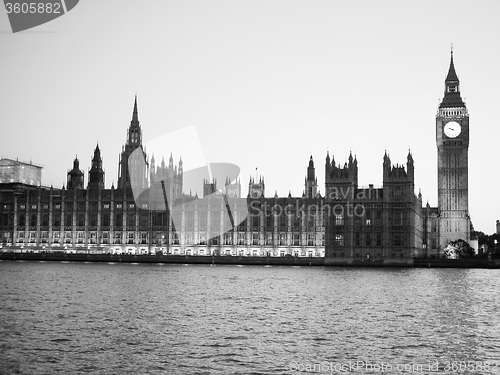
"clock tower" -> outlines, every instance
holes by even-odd
[[[469,136],[469,114],[460,94],[459,80],[455,70],[452,50],[449,70],[445,82],[445,88],[444,97],[439,107],[436,117],[436,138],[438,154],[438,200],[439,222],[439,248],[443,251],[450,241],[461,239],[468,242],[470,238],[470,221],[468,205],[468,158]]]

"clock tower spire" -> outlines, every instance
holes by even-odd
[[[439,245],[442,252],[449,242],[461,239],[468,242],[470,238],[470,221],[468,203],[468,158],[469,136],[469,114],[460,94],[460,83],[454,65],[453,50],[451,50],[450,66],[445,81],[444,97],[439,107],[436,117],[436,139],[438,154],[438,200],[439,222]]]
[[[453,50],[451,50],[451,56],[449,70],[447,76],[445,80],[445,91],[443,100],[441,104],[440,103],[440,108],[459,107],[466,107],[461,97],[460,92],[459,80],[457,74],[455,70],[453,56]]]

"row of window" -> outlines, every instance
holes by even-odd
[[[362,234],[356,231],[354,239],[354,246],[383,246],[382,238],[382,233],[377,233],[373,237],[371,233],[364,233],[364,240],[362,240]],[[391,238],[391,242],[392,246],[406,246],[404,238],[403,233],[392,233]],[[332,246],[344,246],[345,239],[344,234],[334,234],[332,240]]]
[[[314,215],[280,215],[276,216],[272,215],[249,215],[249,224],[253,226],[275,226],[313,226],[317,224],[322,225],[323,217]],[[382,225],[382,211],[377,210],[375,211],[366,211],[363,216],[354,216],[354,222],[357,225]],[[408,221],[404,212],[400,211],[396,211],[389,214],[389,225],[405,225]],[[345,224],[345,216],[340,214],[334,214],[330,220],[330,225],[340,226]],[[185,214],[185,223],[189,226],[193,226],[195,222],[195,212],[188,210]],[[210,211],[210,222],[220,222],[223,211],[214,211]],[[201,215],[198,213],[197,217],[198,225],[203,226],[207,225],[209,215]],[[82,202],[82,206],[78,205],[77,210],[81,215],[85,215],[85,204]],[[97,207],[90,207],[89,211],[89,215],[97,215],[98,212]],[[72,214],[72,205],[66,208],[67,214]],[[4,211],[8,211],[10,206],[4,203],[3,207]],[[103,204],[103,209],[109,209],[110,204]],[[36,210],[38,205],[32,204],[30,209]],[[122,208],[122,203],[117,203],[115,208]],[[129,208],[135,208],[135,203],[129,203]],[[25,205],[19,205],[20,211],[25,209]],[[57,204],[53,207],[60,209],[61,204]],[[44,204],[43,208],[48,210],[48,204]],[[143,208],[147,208],[147,203],[143,203]],[[247,219],[240,225],[246,225]],[[156,211],[152,216],[158,215]],[[150,214],[147,211],[145,215]]]
[[[83,213],[73,215],[73,213],[67,213],[65,214],[56,214],[52,215],[52,226],[59,227],[63,222],[65,226],[73,226],[73,222],[77,226],[86,226],[86,215]],[[136,217],[135,213],[124,215],[121,213],[114,214],[114,226],[120,226],[124,225],[129,226],[136,226]],[[36,227],[38,224],[38,214],[34,213],[29,215],[27,220],[27,215],[23,213],[18,216],[17,226],[22,227],[27,225],[31,227]],[[138,214],[139,226],[146,226],[150,225],[150,218],[148,214]],[[111,224],[111,216],[108,212],[101,215],[101,226],[109,227]],[[98,213],[92,213],[88,215],[88,225],[94,227],[98,225]],[[40,217],[40,226],[44,227],[49,226],[50,218],[49,214],[42,214]],[[163,225],[165,220],[158,221],[152,219],[153,225]],[[123,221],[125,217],[125,224]]]
[[[348,256],[345,252],[333,252],[329,255],[334,258],[344,258]],[[367,253],[364,257],[360,252],[355,252],[354,254],[354,258],[357,259],[361,259],[363,258],[370,259],[370,255],[368,254]],[[398,258],[403,258],[404,254],[402,252],[398,253],[393,253],[389,254],[389,258],[395,259]],[[379,252],[372,255],[376,258],[381,258],[383,254]]]
[[[29,204],[18,204],[17,208],[19,212],[20,211],[28,210],[33,211],[37,211],[40,206],[42,211],[48,211],[50,207],[49,203],[41,203],[40,205],[37,203],[31,203]],[[117,209],[122,209],[125,207],[132,209],[136,208],[136,203],[114,203],[114,207]],[[86,202],[78,202],[76,208],[77,211],[86,211]],[[74,207],[73,201],[66,201],[65,204],[65,211],[72,211]],[[89,202],[89,211],[98,211],[98,202]],[[11,211],[12,208],[12,204],[3,204],[1,207],[3,211]],[[62,210],[62,203],[53,203],[53,210]],[[102,209],[107,210],[111,208],[111,203],[102,203]],[[141,203],[137,208],[148,209],[148,203]]]
[[[366,246],[382,246],[382,233],[376,233],[373,237],[371,233],[365,233],[364,237],[364,241],[362,241],[362,237],[361,233],[357,232],[356,234],[355,232],[355,246],[361,246],[362,244]]]
[[[249,236],[245,233],[225,233],[222,237],[222,245],[267,245],[286,246],[290,245],[295,246],[324,246],[324,235],[318,237],[313,233],[303,236],[296,234],[290,237],[285,234],[280,234],[276,236],[270,235],[262,237],[257,233]],[[147,244],[149,237],[148,232],[117,232],[110,234],[110,232],[101,232],[99,238],[101,243],[106,244],[110,244],[110,236],[112,236],[112,242],[120,245],[125,238],[125,243],[133,244],[137,242],[143,244]],[[86,236],[83,231],[77,231],[74,236],[73,231],[59,232],[51,232],[51,243],[72,243],[74,239],[76,243],[85,243],[85,236],[90,244],[98,243],[98,232],[88,232]],[[199,233],[197,237],[194,233],[189,232],[184,235],[184,244],[189,245],[199,244],[202,245],[221,245],[221,237],[208,238],[207,233]],[[36,231],[18,232],[17,237],[17,243],[36,243],[38,236]],[[166,244],[168,241],[168,236],[163,232],[157,232],[152,237],[152,243],[157,244]],[[44,243],[49,243],[49,231],[41,231],[39,237],[39,242]],[[179,237],[175,232],[169,242],[174,245],[182,242]]]
[[[117,213],[113,216],[109,213],[102,213],[100,225],[104,227],[111,227],[111,218],[113,218],[113,225],[119,227],[124,225],[129,226],[136,226],[136,217],[138,217],[138,226],[154,226],[166,226],[168,219],[168,214],[151,216],[147,213],[141,213],[137,215],[134,213],[128,214]],[[52,215],[52,226],[57,227],[64,223],[64,226],[73,226],[73,222],[77,226],[86,226],[86,214],[82,213],[75,214],[71,213],[67,213],[63,215],[56,214]],[[28,226],[35,227],[38,225],[38,213],[33,213],[28,216],[28,221],[26,214],[23,213],[18,216],[17,226],[22,227]],[[221,224],[220,220],[213,220],[212,225],[208,226],[206,216],[200,216],[198,223],[198,230],[207,230],[209,227],[215,230],[220,228]],[[93,227],[98,225],[98,213],[89,213],[87,225]],[[45,227],[50,225],[50,217],[48,213],[40,214],[40,226]],[[305,226],[297,225],[291,226],[294,228],[304,228],[308,230],[322,230],[323,226],[315,226],[313,222]],[[259,231],[268,230],[275,227],[273,225],[265,226],[253,225],[251,229]],[[195,222],[186,220],[184,223],[184,228],[195,228]],[[244,231],[248,230],[246,221],[238,225],[239,229]],[[286,231],[288,227],[287,225],[277,227],[282,231]],[[230,221],[222,224],[229,227]]]

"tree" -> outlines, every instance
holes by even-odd
[[[498,255],[500,251],[500,235],[498,234],[494,234],[490,236],[488,236],[487,244],[489,251],[489,252],[493,257],[494,258],[498,258]]]
[[[495,239],[497,242],[497,246],[499,246],[500,244],[500,235],[498,234],[491,234],[493,235],[487,236],[486,244],[487,242],[488,247],[495,247]]]
[[[475,252],[473,248],[465,241],[460,239],[456,241],[451,241],[448,245],[444,250],[444,255],[449,259],[466,259],[475,257]]]
[[[472,231],[471,234],[471,239],[477,239],[478,241],[478,245],[481,246],[488,242],[488,238],[489,236],[484,233],[485,232],[479,231]]]

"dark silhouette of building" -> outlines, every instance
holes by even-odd
[[[247,197],[242,197],[240,180],[227,177],[225,183],[218,189],[216,179],[199,181],[203,191],[203,198],[182,192],[184,173],[182,159],[175,165],[171,154],[167,165],[163,157],[158,166],[154,154],[149,161],[143,146],[136,97],[126,140],[119,158],[117,187],[105,188],[105,174],[99,145],[95,147],[86,190],[77,157],[67,175],[67,186],[60,189],[41,186],[41,167],[35,166],[34,179],[13,178],[7,173],[12,167],[21,168],[10,159],[0,160],[0,241],[3,249],[42,249],[46,251],[86,251],[121,253],[156,253],[196,255],[297,256],[325,257],[330,264],[358,261],[407,261],[414,257],[437,257],[450,241],[460,239],[469,240],[470,220],[468,209],[468,169],[469,119],[466,107],[462,101],[452,53],[448,75],[445,80],[445,93],[436,117],[436,138],[438,153],[438,207],[423,206],[421,193],[415,194],[414,160],[410,151],[404,164],[393,164],[387,152],[382,157],[383,186],[358,186],[358,159],[351,153],[344,164],[338,164],[327,152],[325,164],[325,196],[319,194],[313,156],[309,158],[302,196],[266,197],[264,177],[250,176]]]
[[[414,168],[412,154],[408,154],[406,166],[392,164],[389,156],[386,152],[383,159],[383,188],[375,188],[372,184],[366,188],[358,187],[358,161],[351,154],[344,165],[335,165],[335,159],[327,154],[325,168],[326,172],[325,221],[326,245],[325,256],[330,263],[342,263],[355,259],[364,259],[379,260],[386,259],[407,261],[407,259],[416,256],[422,256],[422,208],[421,195],[414,195]]]

